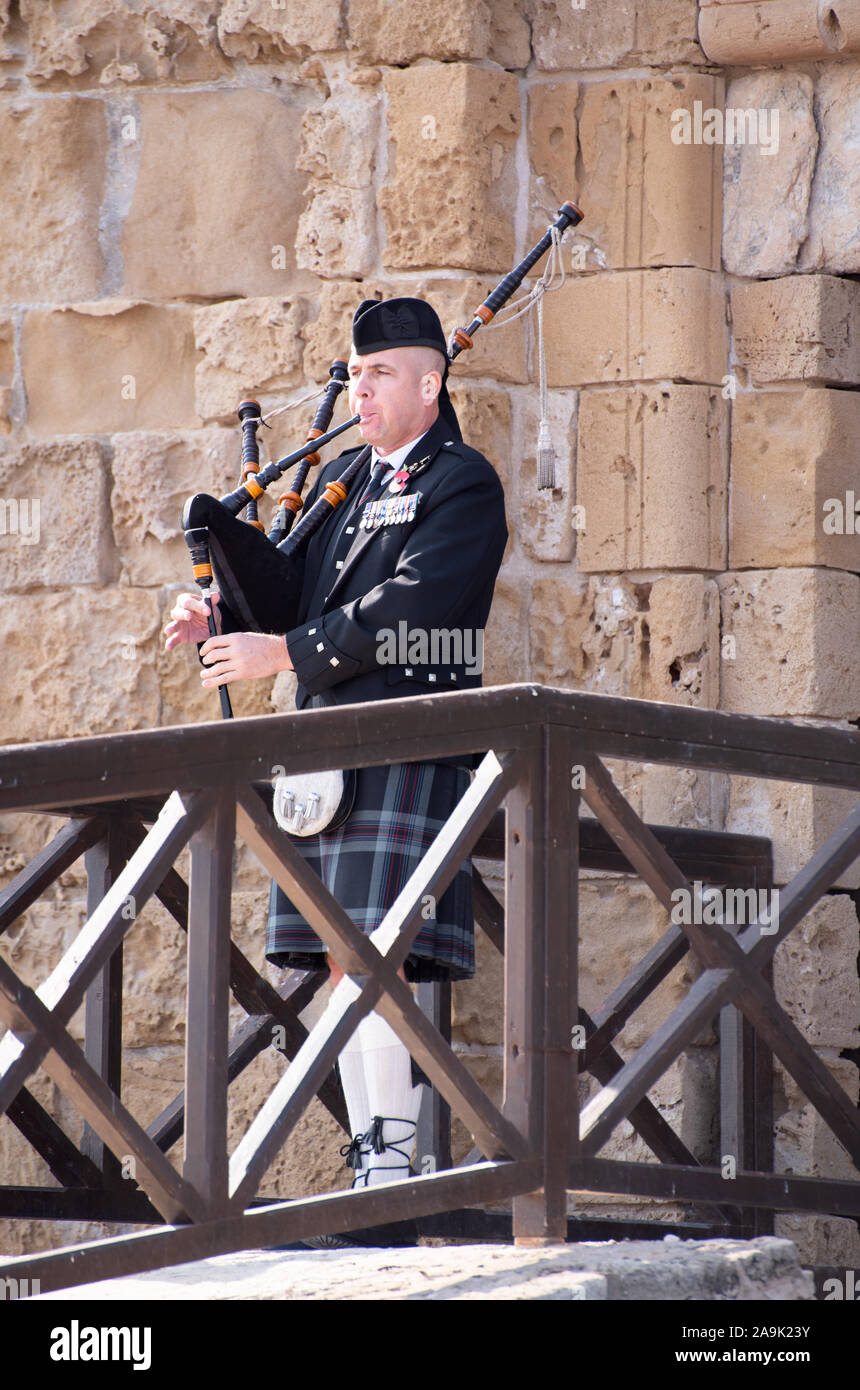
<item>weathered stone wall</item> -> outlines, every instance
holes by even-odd
[[[196,722],[218,712],[191,653],[163,655],[160,628],[190,569],[178,519],[186,495],[233,487],[240,456],[234,408],[252,390],[270,407],[301,397],[346,347],[354,305],[374,292],[427,294],[450,331],[537,237],[564,197],[581,203],[586,220],[564,243],[565,286],[545,300],[545,345],[558,487],[536,493],[537,353],[531,325],[484,330],[454,368],[452,393],[467,437],[493,461],[506,488],[511,535],[488,632],[486,683],[524,681],[849,727],[860,715],[860,525],[846,519],[860,493],[854,447],[860,420],[860,308],[857,162],[851,159],[860,104],[860,32],[852,6],[833,4],[823,33],[815,0],[700,4],[692,0],[414,0],[0,0],[0,568],[4,670],[1,738],[4,743]],[[853,799],[839,791],[613,762],[617,782],[648,821],[770,835],[782,885],[843,818]],[[858,1095],[857,864],[779,951],[775,980],[784,1005],[852,1096]],[[125,1088],[133,1112],[146,1124],[182,1084],[184,944],[164,912],[149,907],[127,937]],[[666,917],[639,883],[590,873],[582,890],[583,1004],[595,1006],[665,930]],[[655,1088],[653,1099],[700,1159],[718,1162],[715,1035],[708,1030]],[[479,976],[455,990],[455,1038],[468,1066],[499,1097],[501,962],[479,936]],[[83,919],[81,865],[5,936],[0,948],[28,982],[42,980]],[[849,1159],[782,1072],[777,1087],[778,1161],[787,1171],[850,1176]],[[343,1183],[336,1128],[317,1105],[265,1179],[266,1193],[300,1194]],[[779,1224],[818,1263],[858,1262],[860,1246],[853,1223],[793,1216]],[[245,851],[236,850],[235,938],[261,967],[264,877]],[[50,817],[0,817],[0,886],[53,832]],[[692,960],[676,970],[620,1038],[625,1056],[678,1001],[696,969]],[[0,1122],[0,1181],[49,1183],[49,1174],[6,1119]],[[232,1088],[232,1144],[281,1066],[269,1052]],[[234,692],[238,714],[291,708],[291,680],[282,677]],[[0,1246],[13,1252],[96,1232],[5,1224]],[[307,408],[278,418],[267,448],[284,454],[309,423]],[[81,1121],[48,1081],[32,1088],[75,1137]],[[649,1157],[624,1124],[604,1152]],[[728,113],[743,113],[744,144],[729,140]],[[471,1141],[455,1127],[458,1154]]]

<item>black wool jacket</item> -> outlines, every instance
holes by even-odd
[[[407,456],[403,468],[416,461],[420,465],[404,490],[395,496],[388,488],[372,495],[384,499],[381,523],[362,529],[361,515],[372,506],[354,507],[367,488],[369,465],[354,480],[347,498],[309,543],[294,621],[285,629],[288,650],[298,678],[297,707],[301,709],[312,695],[326,693],[325,703],[338,704],[481,686],[478,654],[507,537],[503,489],[494,469],[481,454],[459,441],[451,441],[449,425],[439,417]],[[338,478],[352,454],[344,454],[326,466],[307,499],[308,509],[330,480]]]
[[[480,687],[484,630],[508,535],[502,485],[490,462],[474,448],[450,438],[450,426],[440,416],[413,448],[401,467],[418,464],[403,492],[375,491],[377,525],[361,526],[362,516],[372,521],[371,503],[355,506],[368,489],[370,462],[358,472],[346,497],[296,558],[292,579],[281,586],[283,601],[277,632],[283,632],[298,681],[296,707],[301,710],[316,695],[318,704],[335,705]],[[307,497],[303,515],[358,451],[346,451],[323,467]],[[224,630],[233,630],[241,624],[228,620]],[[470,762],[467,757],[439,761]]]

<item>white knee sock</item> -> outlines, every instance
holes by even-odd
[[[367,1100],[372,1123],[367,1141],[371,1151],[365,1161],[367,1169],[366,1186],[407,1178],[421,1102],[422,1087],[412,1087],[410,1052],[382,1017],[373,1011],[362,1022],[357,1030],[362,1052]]]
[[[342,1050],[339,1059],[339,1069],[348,1111],[352,1144],[344,1147],[341,1152],[354,1171],[353,1186],[363,1186],[366,1179],[363,1175],[366,1169],[369,1150],[366,1142],[359,1142],[370,1128],[371,1116],[365,1079],[361,1041],[358,1028]]]

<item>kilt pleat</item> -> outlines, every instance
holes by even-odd
[[[358,770],[356,800],[348,820],[338,830],[313,836],[292,838],[292,842],[352,920],[366,935],[378,927],[435,837],[470,784],[469,772],[464,768],[441,763],[402,763]],[[474,974],[475,965],[471,859],[467,858],[438,902],[433,916],[431,903],[405,964],[405,975],[410,981],[467,979]],[[266,947],[267,959],[283,967],[314,970],[325,969],[323,942],[275,882],[271,884]]]

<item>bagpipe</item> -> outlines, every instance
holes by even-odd
[[[311,467],[320,462],[320,449],[360,421],[357,414],[334,428],[329,428],[338,396],[349,381],[346,361],[337,358],[330,368],[330,378],[304,446],[259,470],[257,431],[263,421],[257,400],[243,400],[237,409],[242,431],[242,470],[240,487],[220,499],[197,493],[185,505],[182,524],[192,560],[194,576],[206,598],[213,583],[242,630],[281,634],[294,624],[285,620],[292,598],[298,596],[302,575],[301,555],[310,540],[348,495],[350,485],[369,459],[372,446],[363,446],[337,479],[329,482],[320,497],[295,526],[296,518],[303,505],[301,495]],[[564,202],[542,238],[475,311],[471,323],[453,331],[446,354],[450,364],[463,351],[472,347],[475,333],[491,321],[519,287],[526,275],[551,246],[555,247],[566,230],[582,221],[582,212],[571,202]],[[280,497],[280,510],[268,536],[257,516],[257,500],[271,484],[298,463],[291,489]],[[218,687],[223,717],[233,717],[226,686]],[[208,622],[211,636],[218,635],[210,602]],[[239,514],[247,509],[247,520],[240,520]]]

